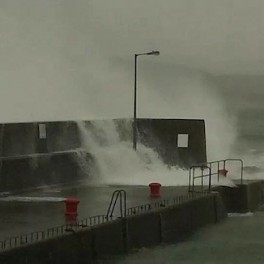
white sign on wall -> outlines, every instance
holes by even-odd
[[[178,134],[177,141],[177,147],[180,148],[188,148],[189,135],[187,134]]]
[[[39,138],[42,139],[46,139],[46,124],[41,124],[37,125],[39,126]]]

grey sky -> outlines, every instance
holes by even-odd
[[[215,72],[236,73],[262,73],[264,69],[263,62],[264,35],[263,31],[264,21],[264,2],[259,0],[250,1],[246,0],[188,0],[142,1],[138,0],[132,1],[115,0],[108,4],[104,1],[94,1],[90,19],[94,36],[97,43],[107,44],[106,51],[115,54],[120,53],[124,56],[134,51],[148,50],[153,47],[162,50],[162,56],[161,60],[193,66]]]
[[[232,73],[260,74],[264,73],[264,38],[263,34],[264,16],[264,1],[258,0],[132,0],[0,0],[0,120],[20,120],[26,118],[30,120],[41,119],[59,119],[106,117],[110,113],[114,118],[121,114],[125,116],[132,114],[133,62],[133,53],[157,49],[161,50],[161,56],[154,58],[145,57],[140,59],[140,72],[141,100],[152,102],[153,106],[146,106],[142,111],[142,103],[139,111],[156,114],[153,107],[164,98],[164,106],[167,107],[166,114],[171,112],[165,92],[159,93],[161,86],[166,84],[169,97],[180,90],[179,72],[175,78],[176,71],[171,70],[171,75],[162,76],[161,66],[165,72],[167,65],[183,65],[217,74]],[[188,87],[202,86],[202,82],[195,78],[188,81]],[[158,66],[155,73],[149,72],[154,64]],[[176,93],[174,103],[180,97]]]
[[[86,56],[81,53],[98,53],[104,56],[129,58],[133,52],[149,50],[153,48],[160,49],[162,53],[161,60],[175,64],[184,64],[218,73],[262,73],[264,69],[264,55],[263,51],[264,45],[264,2],[260,0],[166,0],[132,0],[115,0],[109,1],[101,0],[0,0],[1,68],[8,61],[15,61],[16,66],[22,56],[28,56],[32,59],[44,60],[51,56],[56,63],[64,63],[67,59],[73,68],[79,57]]]

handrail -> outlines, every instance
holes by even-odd
[[[208,177],[209,178],[208,183],[208,188],[207,192],[209,192],[210,194],[211,188],[211,168],[203,164],[199,165],[195,165],[190,167],[189,172],[189,192],[195,192],[194,187],[195,189],[195,180],[197,179],[201,179],[201,187],[202,191],[200,192],[204,192],[204,178]],[[199,169],[198,168],[202,171],[202,174],[197,176],[195,176],[195,169]],[[209,171],[208,174],[204,174],[204,170],[208,170]]]
[[[205,177],[209,177],[208,190],[209,193],[211,190],[211,179],[213,175],[217,175],[217,178],[219,182],[220,170],[221,165],[223,166],[223,170],[226,170],[226,166],[227,162],[232,161],[238,162],[241,164],[240,173],[240,184],[243,184],[243,168],[244,168],[242,159],[237,159],[229,158],[231,159],[227,159],[209,162],[200,164],[194,165],[189,168],[189,192],[195,192],[195,180],[201,178],[201,183],[202,193],[204,189],[203,180]],[[201,175],[197,176],[195,175],[195,171],[198,167],[202,172]],[[208,169],[209,170],[209,174],[204,175],[204,169]],[[214,164],[217,164],[217,170],[215,173],[214,170]]]
[[[121,218],[126,217],[126,191],[124,190],[117,190],[113,192],[111,200],[107,211],[106,218],[108,219],[109,217],[112,218],[116,205],[118,198],[119,198],[120,207],[119,205],[120,212],[120,216]]]
[[[240,173],[240,184],[243,184],[243,171],[244,169],[243,160],[241,159],[228,158],[230,159],[226,159],[217,161],[208,162],[207,164],[208,164],[212,167],[213,164],[218,164],[219,168],[218,166],[218,181],[219,179],[219,171],[220,167],[219,169],[221,163],[223,163],[223,169],[226,169],[226,163],[230,161],[235,161],[240,163],[241,164]]]

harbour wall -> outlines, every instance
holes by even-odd
[[[118,219],[111,221],[73,233],[31,244],[0,253],[0,263],[10,264],[14,264],[18,263],[22,264],[31,263],[37,264],[48,263],[55,264],[63,263],[67,264],[92,263],[99,259],[107,259],[115,255],[124,254],[138,248],[155,246],[161,243],[175,243],[187,238],[200,227],[210,224],[214,224],[222,220],[227,216],[225,207],[218,193],[215,193],[206,195],[172,206],[138,215],[129,216],[125,218]]]
[[[6,193],[7,192],[15,193],[17,192],[26,191],[43,186],[73,183],[83,179],[85,175],[88,171],[84,172],[79,165],[80,159],[77,152],[69,151],[70,152],[47,154],[27,155],[19,157],[7,158],[2,158],[0,166],[0,192]],[[92,160],[87,154],[87,163]]]
[[[237,182],[237,187],[233,188],[222,186],[214,187],[213,190],[219,193],[225,205],[227,212],[233,213],[235,212],[240,213],[253,212],[259,209],[264,203],[264,180],[244,180],[242,184]]]
[[[89,150],[82,150],[81,134],[75,121],[62,121],[60,122],[48,122],[14,123],[0,124],[0,192],[19,192],[19,191],[45,185],[73,182],[80,179],[89,177],[91,173],[93,165],[93,153],[89,153]],[[137,123],[138,131],[138,141],[155,150],[164,163],[173,166],[175,165],[187,168],[193,164],[206,162],[206,151],[205,128],[204,120],[166,119],[138,119]],[[128,119],[113,120],[121,141],[130,141],[132,146],[132,120]],[[84,121],[86,128],[92,131],[96,129],[96,124],[103,124],[103,122],[109,122],[109,120],[100,120],[96,121]],[[184,146],[179,141],[179,135],[183,135],[187,142],[183,142]],[[84,172],[80,164],[83,160],[86,164]],[[81,150],[83,155],[78,155]]]

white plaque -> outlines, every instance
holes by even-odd
[[[177,143],[178,148],[188,148],[188,144],[189,136],[188,134],[178,134]]]
[[[39,138],[42,139],[46,139],[46,124],[39,124]]]

